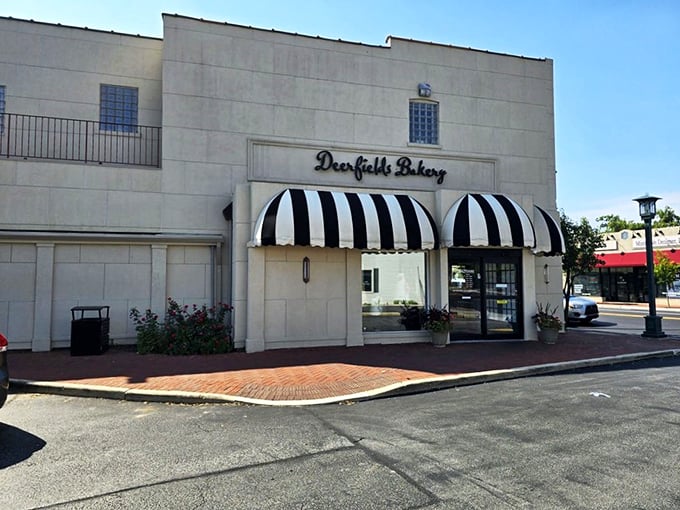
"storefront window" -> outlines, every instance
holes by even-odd
[[[599,273],[594,272],[582,275],[579,275],[574,278],[573,291],[573,295],[594,296],[601,296],[601,290]]]
[[[366,253],[362,254],[362,314],[364,331],[396,331],[414,328],[412,324],[404,324],[402,312],[408,307],[422,308],[425,304],[426,284],[426,255],[420,251],[415,253],[387,254]]]

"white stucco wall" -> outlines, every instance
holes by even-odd
[[[0,60],[0,83],[6,86],[6,112],[58,117],[97,120],[99,116],[100,83],[139,87],[139,123],[146,125],[161,125],[161,50],[163,42],[158,39],[73,27],[5,18],[0,18],[0,46],[3,56]]]
[[[383,46],[363,45],[164,14],[164,40],[0,18],[0,83],[6,87],[7,112],[98,120],[100,83],[139,87],[139,123],[162,126],[162,161],[160,169],[0,158],[0,231],[75,232],[86,235],[76,256],[72,245],[56,239],[4,237],[0,249],[2,279],[23,280],[18,295],[0,297],[0,328],[9,327],[33,347],[63,342],[68,325],[61,318],[72,304],[116,303],[111,336],[131,334],[126,313],[130,306],[162,306],[167,295],[189,302],[220,297],[233,304],[237,346],[280,347],[297,345],[364,344],[360,328],[361,293],[359,252],[340,250],[247,248],[256,216],[269,198],[287,186],[355,191],[408,192],[428,208],[439,224],[453,202],[468,191],[505,193],[530,212],[534,203],[555,212],[555,173],[552,62],[395,38]],[[338,160],[384,158],[392,164],[402,156],[448,172],[442,183],[419,176],[365,175],[360,182],[348,173],[315,170],[317,152],[329,149]],[[439,109],[439,145],[421,145],[408,143],[408,106],[420,82],[430,83]],[[526,256],[525,261],[525,313],[531,313],[531,299],[557,301],[560,291],[555,279],[541,286],[544,260]],[[444,302],[447,292],[440,282],[447,266],[440,253],[430,254],[432,301]],[[334,279],[300,286],[298,265],[305,254]],[[175,237],[173,242],[106,241],[106,236],[158,235]],[[203,236],[211,242],[182,244],[184,236]],[[233,220],[225,221],[221,211],[233,200]],[[317,283],[324,283],[328,296],[319,299]],[[553,272],[559,267],[559,259],[546,260]],[[292,294],[282,297],[279,277]],[[52,315],[47,327],[36,316]],[[323,326],[311,320],[325,315]],[[63,287],[73,277],[71,289]]]
[[[252,232],[253,222],[266,201],[285,185],[316,187],[332,186],[336,189],[440,192],[418,196],[440,221],[454,200],[469,191],[506,193],[530,212],[534,203],[554,211],[555,181],[552,79],[552,60],[530,59],[392,38],[386,47],[341,42],[166,15],[163,60],[164,168],[166,191],[192,181],[186,192],[208,185],[217,198],[211,221],[219,228],[220,197],[235,195],[239,185],[248,182],[278,183],[234,198],[245,207],[235,215],[234,226],[232,297],[236,307],[237,341],[239,346],[252,336],[262,345],[281,319],[251,306],[245,311],[251,293],[266,290],[253,282],[253,272],[267,270],[270,253],[254,255],[244,247]],[[442,186],[422,177],[366,176],[359,182],[349,174],[314,171],[317,152],[330,149],[337,160],[352,161],[359,155],[394,160],[403,155],[448,172]],[[408,143],[408,100],[417,99],[416,86],[421,80],[430,83],[440,108],[440,145],[426,146]],[[535,282],[532,267],[525,267],[528,282]],[[534,285],[524,290],[534,298]]]

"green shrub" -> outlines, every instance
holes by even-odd
[[[173,298],[168,298],[168,307],[164,323],[159,322],[158,316],[148,308],[143,315],[135,308],[130,309],[130,317],[135,324],[137,335],[137,349],[140,354],[151,353],[158,353],[174,355],[205,354],[225,353],[233,350],[233,341],[230,328],[226,322],[227,315],[233,308],[229,305],[220,303],[215,307],[179,305]]]
[[[163,336],[162,324],[158,322],[158,315],[147,309],[143,316],[137,308],[132,308],[129,315],[132,320],[136,325],[137,337],[137,349],[140,354],[159,352],[163,352],[164,339]]]

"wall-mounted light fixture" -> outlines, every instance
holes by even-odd
[[[310,280],[310,260],[308,257],[304,257],[302,263],[302,277],[303,281],[306,285]]]
[[[549,268],[548,264],[544,264],[543,269],[544,282],[546,285],[550,283],[549,276]]]
[[[425,97],[427,98],[431,96],[432,90],[430,84],[426,83],[419,83],[418,86],[418,95],[421,97]]]

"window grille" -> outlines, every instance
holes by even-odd
[[[102,84],[100,88],[100,130],[133,133],[137,132],[138,116],[138,89],[134,87],[111,85]]]
[[[411,101],[409,107],[409,124],[410,130],[409,139],[409,143],[431,144],[435,145],[439,143],[438,134],[438,103],[418,101]]]

